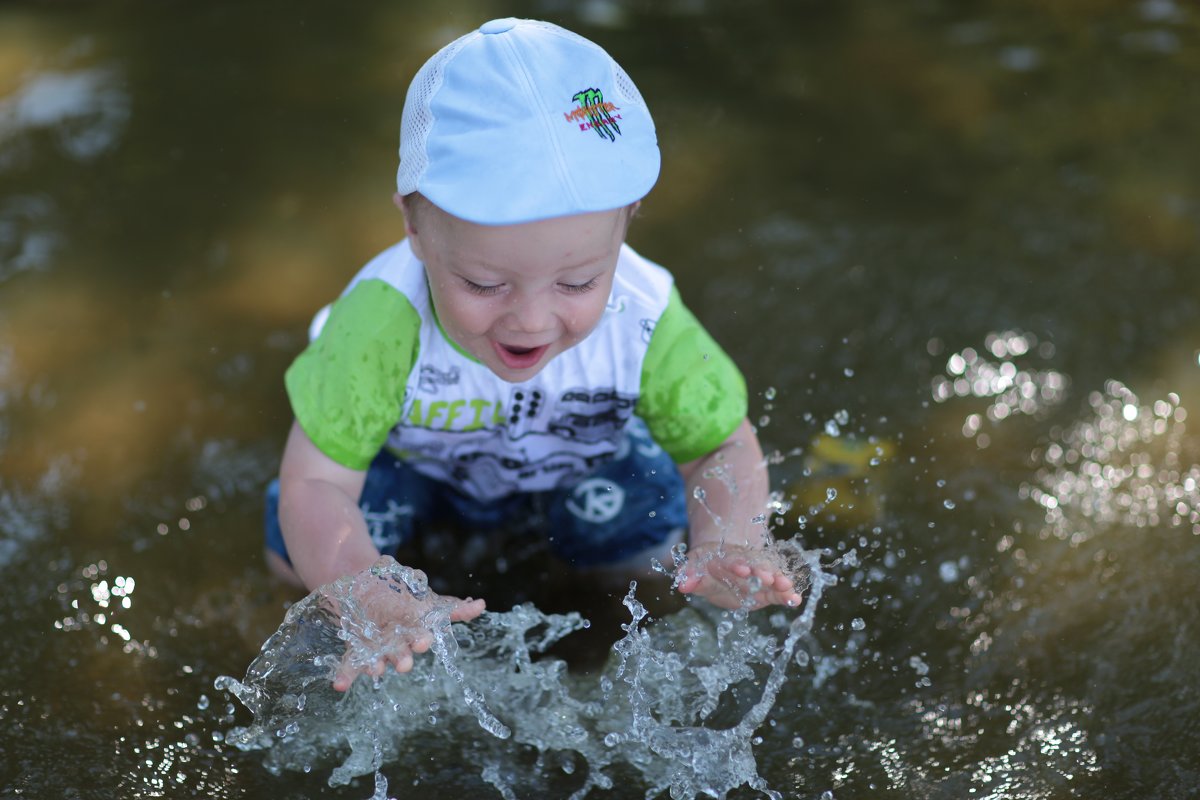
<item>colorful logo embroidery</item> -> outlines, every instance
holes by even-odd
[[[594,88],[589,88],[576,93],[571,99],[579,104],[579,107],[563,114],[568,122],[578,123],[580,131],[593,130],[601,137],[613,141],[621,132],[617,120],[621,119],[619,108],[612,103],[604,100],[601,90]]]

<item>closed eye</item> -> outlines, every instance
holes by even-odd
[[[597,279],[593,278],[584,283],[580,284],[558,283],[559,287],[565,292],[573,294],[579,294],[587,292],[595,288],[597,284]]]
[[[503,284],[491,285],[484,285],[476,283],[464,277],[462,279],[466,288],[473,293],[482,296],[488,296],[493,295],[499,291],[503,286]]]

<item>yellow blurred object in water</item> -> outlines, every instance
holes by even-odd
[[[848,527],[873,522],[882,514],[885,496],[880,467],[896,455],[896,446],[890,441],[874,436],[864,441],[848,437],[837,437],[822,433],[809,446],[804,462],[805,476],[790,484],[788,493],[795,498],[795,514]]]

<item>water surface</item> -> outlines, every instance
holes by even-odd
[[[1196,262],[1200,178],[1197,10],[1172,0],[1029,2],[515,2],[454,3],[282,4],[6,4],[0,11],[0,627],[9,652],[0,667],[0,797],[369,797],[369,779],[333,791],[324,772],[272,774],[222,738],[249,714],[212,683],[218,675],[241,675],[296,597],[270,583],[260,562],[260,500],[290,421],[280,376],[303,342],[307,320],[372,255],[403,235],[391,198],[400,107],[409,76],[438,45],[496,15],[547,17],[604,43],[634,77],[657,119],[665,169],[630,236],[634,247],[674,269],[685,299],[745,370],[764,446],[780,453],[773,483],[797,499],[778,531],[840,560],[815,620],[812,664],[795,666],[754,746],[760,775],[787,797],[1186,797],[1200,785],[1198,441],[1188,428],[1200,412],[1200,280]],[[557,568],[534,555],[514,560],[523,584],[480,588],[494,609],[529,598],[552,612],[577,607],[593,620],[588,642],[569,655],[579,671],[592,667],[629,618],[617,595],[568,596]],[[419,761],[385,766],[392,790],[415,796],[492,792],[450,735]],[[606,794],[642,797],[636,775]]]

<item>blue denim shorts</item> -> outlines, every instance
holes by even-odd
[[[595,567],[618,563],[680,537],[687,527],[684,482],[674,462],[650,436],[643,423],[635,417],[626,428],[626,438],[613,461],[605,463],[573,487],[545,492],[512,495],[492,502],[480,502],[439,481],[422,475],[388,452],[381,452],[369,467],[360,502],[372,540],[382,554],[395,555],[399,548],[413,543],[413,537],[426,525],[449,521],[469,530],[484,531],[499,529],[524,520],[537,520],[552,553],[576,567]],[[266,489],[265,544],[271,550],[288,559],[278,520],[278,480]]]

